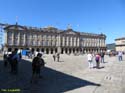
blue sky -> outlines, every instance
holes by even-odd
[[[4,23],[15,24],[16,20],[16,16],[18,16],[18,23],[21,25],[31,26],[40,27],[44,27],[50,25],[54,26],[60,29],[66,29],[67,25],[71,23],[72,27],[75,31],[86,32],[95,33],[99,34],[102,33],[106,34],[107,37],[106,42],[107,44],[116,42],[113,40],[120,37],[125,37],[125,0],[0,0],[0,22]]]

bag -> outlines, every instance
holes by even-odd
[[[35,57],[32,62],[32,66],[35,67],[40,67],[40,66],[44,67],[45,63],[44,60],[38,57]]]
[[[39,60],[41,61],[40,64],[43,68],[45,65],[45,63],[43,59]]]

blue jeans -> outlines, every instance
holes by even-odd
[[[118,56],[119,61],[122,61],[122,56]]]

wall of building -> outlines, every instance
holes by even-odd
[[[4,27],[0,26],[0,51],[2,49],[4,41],[4,35],[3,37],[4,33],[3,28]]]
[[[116,51],[125,51],[125,38],[120,38],[115,40],[116,46]]]
[[[19,49],[29,49],[32,51],[41,51],[45,53],[50,54],[57,52],[65,54],[66,53],[70,54],[73,53],[85,53],[90,51],[97,52],[104,51],[106,50],[106,46],[105,41],[106,37],[104,34],[100,34],[82,33],[74,31],[71,29],[64,30],[60,30],[56,28],[52,27],[44,28],[30,28],[18,25],[10,25],[6,27],[5,28],[5,41],[6,49],[12,50],[16,48]]]

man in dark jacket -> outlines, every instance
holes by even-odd
[[[102,51],[100,55],[101,57],[101,63],[104,63],[104,57],[105,53],[103,52]]]
[[[34,76],[39,76],[39,78],[41,78],[40,73],[41,66],[42,67],[44,67],[45,63],[43,59],[42,58],[41,59],[42,55],[41,53],[38,53],[36,57],[35,56],[32,62],[32,78],[31,83],[33,80]]]

